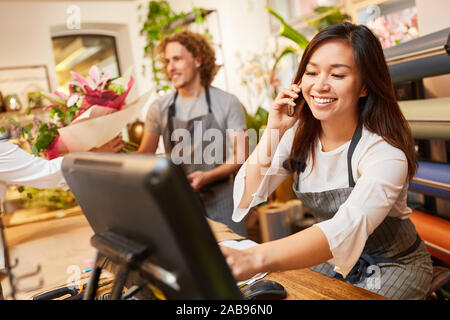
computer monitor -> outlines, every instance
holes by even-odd
[[[242,295],[218,246],[215,238],[205,218],[205,210],[197,194],[192,190],[182,168],[173,164],[168,158],[146,155],[83,153],[66,154],[62,164],[63,175],[93,230],[96,236],[110,232],[148,247],[152,253],[135,272],[158,288],[167,299],[242,299]]]

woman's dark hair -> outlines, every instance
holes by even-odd
[[[355,60],[360,72],[363,84],[367,90],[367,96],[360,98],[358,105],[359,121],[370,131],[380,136],[391,145],[403,151],[406,156],[408,164],[408,178],[412,180],[417,166],[414,142],[409,126],[396,100],[392,83],[381,45],[376,36],[365,26],[346,22],[339,24],[333,25],[319,32],[311,41],[304,52],[293,83],[299,84],[312,55],[319,46],[331,40],[343,40],[353,48]],[[296,132],[290,156],[287,162],[287,167],[292,171],[297,173],[304,170],[306,161],[310,156],[314,165],[315,153],[315,144],[321,131],[321,123],[313,115],[306,103],[299,116],[299,125]]]

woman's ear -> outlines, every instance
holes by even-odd
[[[368,91],[366,86],[363,86],[360,93],[360,97],[366,97],[368,95]]]

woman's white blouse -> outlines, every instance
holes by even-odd
[[[0,141],[0,204],[5,199],[6,190],[8,185],[18,185],[46,189],[61,188],[67,190],[68,188],[61,171],[61,167],[62,157],[51,160],[46,160],[32,155],[23,150],[16,145],[8,141]]]
[[[327,262],[335,266],[335,270],[345,277],[356,263],[362,252],[368,237],[383,220],[388,216],[404,219],[408,218],[411,212],[406,203],[408,184],[408,168],[406,156],[401,150],[390,145],[379,136],[363,128],[362,136],[354,151],[352,159],[352,172],[356,184],[349,197],[341,206],[333,218],[316,224],[324,233],[328,241],[333,258]],[[349,187],[347,169],[347,151],[350,145],[350,141],[329,152],[323,152],[320,141],[316,145],[316,157],[313,171],[309,160],[304,172],[300,174],[300,182],[299,187],[301,192],[318,192]],[[268,196],[289,176],[289,172],[281,165],[289,157],[297,124],[284,134],[275,153],[270,167],[267,171],[249,207],[244,209],[237,207],[243,195],[247,161],[241,168],[236,177],[234,185],[234,205],[233,220],[237,222],[243,219],[251,207],[255,206],[267,200]]]

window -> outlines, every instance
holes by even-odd
[[[115,41],[114,37],[99,35],[80,35],[76,36],[64,36],[52,38],[55,61],[55,67],[57,78],[57,90],[63,92],[67,92],[68,88],[68,82],[73,79],[69,71],[73,71],[86,78],[91,67],[95,65],[103,72],[111,72],[113,77],[120,77],[120,71]]]

